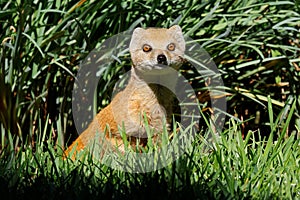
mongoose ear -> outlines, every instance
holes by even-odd
[[[142,28],[135,28],[132,34],[131,41],[129,47],[130,52],[134,47],[135,44],[136,46],[137,41],[139,41],[142,36],[142,32],[145,30]]]
[[[132,37],[136,36],[141,34],[142,31],[144,31],[144,29],[139,27],[137,28],[135,28],[133,32]]]
[[[180,26],[178,25],[174,25],[168,29],[171,30],[169,31],[175,32],[182,35],[182,30]]]
[[[181,27],[177,25],[175,25],[171,27],[167,30],[170,31],[172,36],[176,39],[180,46],[182,51],[185,51],[185,42]]]

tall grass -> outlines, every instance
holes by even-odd
[[[71,100],[71,94],[75,76],[80,62],[92,49],[99,46],[104,39],[117,33],[138,26],[169,26],[174,23],[179,23],[187,35],[194,38],[198,42],[212,55],[222,75],[228,97],[229,113],[245,121],[244,126],[245,132],[259,128],[266,129],[266,136],[270,130],[268,122],[264,120],[268,116],[266,104],[270,95],[274,109],[274,113],[279,114],[285,102],[290,102],[299,97],[299,25],[298,4],[290,1],[269,2],[245,1],[219,2],[213,3],[205,2],[201,4],[192,1],[175,3],[154,1],[143,4],[127,1],[110,3],[109,1],[53,2],[26,2],[3,1],[1,14],[2,30],[1,39],[2,43],[1,52],[1,120],[2,138],[8,137],[8,133],[12,134],[17,142],[16,146],[27,143],[34,146],[35,137],[41,133],[39,128],[49,124],[47,132],[53,131],[54,140],[59,140],[60,145],[64,144],[64,133],[76,132],[72,121]],[[131,67],[119,65],[107,68],[99,82],[99,108],[105,106],[109,101],[110,94],[118,76]],[[299,130],[299,101],[293,120],[295,126],[288,128],[286,133]],[[204,85],[197,78],[192,80],[194,88],[199,88]],[[3,139],[0,144],[5,147],[5,140]],[[144,9],[148,9],[147,13],[140,13]],[[283,120],[286,116],[287,110],[282,115]]]
[[[9,149],[2,151],[0,164],[1,182],[1,194],[9,194],[12,199],[21,199],[38,197],[42,199],[72,198],[79,199],[85,198],[94,199],[104,198],[129,199],[145,198],[198,199],[281,199],[294,199],[299,198],[299,190],[300,172],[299,168],[300,158],[299,141],[294,134],[286,139],[282,139],[274,143],[272,137],[265,139],[256,137],[254,132],[249,131],[244,140],[241,130],[233,118],[229,122],[229,128],[220,135],[220,140],[212,145],[199,135],[195,140],[192,148],[172,164],[153,172],[145,173],[131,173],[114,170],[93,159],[88,155],[81,161],[63,160],[60,153],[54,149],[51,142],[38,144],[34,153],[29,147],[13,155]]]
[[[0,5],[0,134],[0,184],[1,195],[8,192],[11,198],[21,198],[36,195],[42,198],[71,198],[92,197],[137,198],[145,194],[167,198],[246,198],[299,198],[299,161],[300,103],[299,99],[300,58],[299,50],[300,6],[298,2],[290,0],[284,1],[233,0],[227,1],[181,1],[173,2],[161,0],[139,2],[127,1],[53,1],[1,0]],[[198,42],[213,58],[222,76],[227,97],[228,114],[236,118],[227,119],[225,128],[220,135],[220,141],[210,148],[208,152],[205,139],[200,135],[192,149],[171,165],[158,171],[145,174],[132,174],[113,170],[87,157],[86,161],[74,163],[69,161],[63,162],[61,158],[63,147],[77,136],[73,121],[71,105],[73,84],[81,62],[94,48],[98,48],[104,40],[118,33],[139,26],[169,27],[174,24],[179,24],[186,35]],[[103,71],[98,87],[99,93],[97,111],[109,103],[113,86],[117,81],[119,76],[131,68],[128,63],[114,63]],[[205,84],[195,71],[183,69],[199,96],[199,100],[205,100]],[[85,116],[89,121],[93,116]]]

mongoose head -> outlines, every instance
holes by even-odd
[[[174,25],[168,29],[164,28],[149,28],[145,29],[141,28],[136,28],[133,32],[129,48],[131,56],[132,62],[133,67],[139,70],[143,71],[155,69],[162,69],[168,66],[177,69],[181,66],[184,61],[185,41],[181,29],[178,25]]]

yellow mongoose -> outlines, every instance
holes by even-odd
[[[174,111],[174,101],[175,97],[170,88],[175,87],[176,81],[176,76],[173,69],[178,69],[184,61],[185,41],[181,29],[177,24],[168,29],[164,28],[136,28],[133,33],[129,47],[132,61],[132,68],[130,78],[128,84],[125,89],[117,94],[109,105],[99,112],[88,127],[73,143],[65,152],[67,155],[74,150],[73,159],[76,152],[80,151],[95,143],[102,147],[103,151],[108,148],[114,150],[124,151],[124,142],[119,131],[124,126],[130,146],[134,147],[136,143],[136,138],[140,139],[140,145],[144,145],[145,139],[147,136],[144,126],[145,119],[150,127],[156,132],[162,132],[164,121],[169,127],[171,122]],[[103,137],[96,138],[96,133],[102,133]],[[161,85],[162,81],[164,86]]]

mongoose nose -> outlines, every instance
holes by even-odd
[[[167,65],[167,59],[165,55],[163,54],[161,54],[157,56],[157,58],[158,64],[162,64]]]

